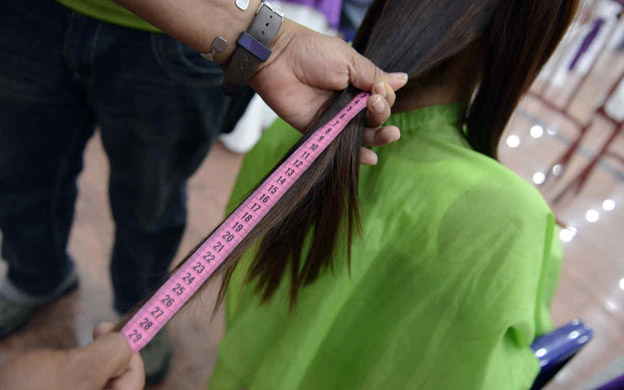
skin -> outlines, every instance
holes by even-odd
[[[458,102],[469,104],[480,80],[484,52],[482,40],[477,40],[468,46],[451,61],[447,65],[444,72],[438,73],[436,77],[423,80],[411,80],[402,92],[403,94],[397,99],[393,109],[394,113],[414,110],[419,108],[436,105],[448,104]]]
[[[127,342],[120,333],[112,332],[113,325],[108,323],[101,323],[93,331],[94,342],[85,347],[63,350],[43,349],[25,353],[14,357],[0,366],[0,388],[7,390],[64,390],[68,389],[81,390],[140,390],[144,388],[145,375],[142,361],[139,354],[132,354]]]

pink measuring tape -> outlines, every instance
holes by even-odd
[[[260,221],[356,115],[366,107],[366,100],[370,94],[361,92],[328,123],[318,129],[251,194],[198,248],[185,262],[130,319],[121,330],[134,353],[144,347],[190,298],[222,263],[243,239]]]

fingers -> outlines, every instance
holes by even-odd
[[[360,164],[367,165],[373,165],[377,164],[378,158],[376,153],[369,149],[365,148],[361,148],[360,151]]]
[[[97,325],[96,326],[93,331],[93,336],[94,340],[97,339],[102,336],[109,333],[114,329],[114,325],[111,323],[106,322],[102,322]]]
[[[143,361],[138,353],[133,355],[125,372],[120,376],[111,380],[107,385],[105,389],[114,390],[142,390],[145,385],[145,375]]]
[[[372,95],[367,102],[367,125],[370,127],[377,127],[383,124],[389,117],[391,113],[391,108],[396,99],[395,91],[403,87],[408,82],[408,75],[405,73],[388,73],[384,72],[377,67],[370,61],[354,50],[351,54],[349,70],[350,83],[360,90],[371,91]]]
[[[363,142],[365,146],[374,147],[384,146],[400,139],[400,132],[397,126],[385,126],[378,128],[369,128],[365,129],[363,136]]]
[[[357,51],[353,50],[350,52],[349,77],[349,82],[357,88],[364,91],[371,91],[375,82],[385,81],[391,86],[394,91],[398,90],[406,84],[409,76],[405,73],[388,73],[384,72],[376,66],[369,60],[361,55]]]
[[[110,379],[120,375],[124,372],[130,363],[132,357],[130,348],[124,337],[120,334],[115,332],[111,332],[113,324],[100,324],[95,329],[93,333],[96,339],[88,346],[72,350],[69,358],[71,362],[72,371],[75,373],[76,379],[94,388],[102,388]]]
[[[130,361],[119,376],[109,380],[105,388],[108,390],[140,390],[144,388],[145,382],[145,377],[143,361],[138,353],[132,355]],[[110,323],[103,322],[94,327],[93,334],[94,339],[98,339],[103,336],[112,332],[115,326]]]
[[[391,109],[389,104],[384,97],[380,94],[373,94],[368,98],[367,103],[366,120],[366,124],[370,127],[377,127],[382,125],[386,121],[387,121],[391,114]]]
[[[400,138],[400,130],[395,126],[386,126],[378,128],[366,128],[363,135],[363,144],[369,147],[377,147],[386,145],[396,141]],[[369,165],[376,165],[378,161],[378,155],[373,151],[366,148],[360,148],[360,164]]]

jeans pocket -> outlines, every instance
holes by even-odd
[[[208,61],[202,57],[199,52],[179,42],[170,36],[163,34],[153,34],[151,38],[152,48],[157,61],[168,75],[174,79],[184,84],[195,87],[214,87],[222,84],[223,78],[223,72],[216,63]]]

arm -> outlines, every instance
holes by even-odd
[[[359,89],[373,92],[368,102],[367,125],[376,129],[388,119],[395,96],[394,92],[406,84],[408,76],[404,73],[385,73],[342,40],[317,33],[285,18],[271,46],[272,53],[268,60],[260,65],[251,79],[250,85],[278,115],[299,130],[304,130],[330,99],[336,91],[344,89],[350,84]],[[213,40],[218,36],[223,36],[228,42],[227,49],[214,58],[221,64],[233,53],[239,35],[250,25],[261,0],[250,0],[246,12],[237,8],[234,0],[178,0],[174,2],[167,0],[113,0],[178,40],[202,52],[209,52]],[[379,138],[394,140],[398,139],[398,129],[382,128],[384,135]],[[368,151],[368,157],[373,157],[372,152]]]

